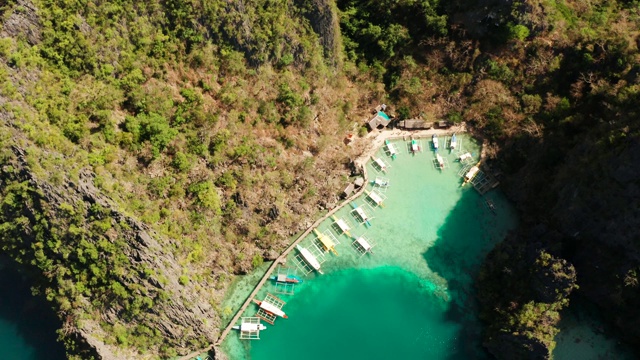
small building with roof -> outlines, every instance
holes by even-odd
[[[382,111],[377,111],[376,115],[370,120],[369,119],[368,126],[369,126],[371,130],[377,129],[381,130],[388,126],[388,125],[391,121],[391,119],[387,114]]]
[[[422,119],[405,119],[407,120],[402,120],[398,122],[398,127],[401,128],[408,130],[422,130],[429,129],[433,127],[433,123],[432,122],[428,122]]]

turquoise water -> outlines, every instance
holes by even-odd
[[[289,319],[279,319],[260,334],[261,341],[240,341],[237,334],[230,334],[221,347],[231,360],[358,359],[481,359],[487,357],[480,342],[482,328],[477,318],[473,281],[487,252],[517,225],[515,212],[500,192],[495,190],[484,195],[495,203],[496,213],[489,212],[484,199],[469,185],[460,188],[459,164],[454,161],[456,156],[440,150],[450,166],[442,172],[433,166],[434,153],[430,151],[409,155],[406,141],[395,141],[402,153],[393,161],[381,149],[377,155],[392,165],[387,174],[380,174],[368,164],[370,181],[381,175],[390,181],[383,208],[373,208],[370,228],[358,224],[349,207],[341,208],[336,217],[352,223],[351,235],[357,237],[363,235],[377,243],[373,253],[360,257],[346,235],[338,235],[332,228],[332,220],[325,221],[318,227],[322,231],[331,231],[342,243],[336,247],[340,255],[327,254],[323,265],[324,275],[311,274],[304,276],[305,282],[297,286],[293,296],[276,294],[273,284],[264,285],[258,296],[261,300],[268,293],[275,294],[288,303],[282,309],[289,315]],[[603,337],[590,337],[599,326],[598,322],[571,321],[570,313],[562,323],[563,329],[554,355],[559,359],[576,359],[571,355],[580,354],[580,359],[603,359],[621,353],[613,340]],[[463,135],[458,141],[478,159],[479,146]],[[228,297],[239,302],[250,292],[250,287],[240,287]],[[312,244],[315,236],[310,235],[300,243],[307,248]],[[243,316],[253,316],[258,308],[252,304]],[[421,139],[423,149],[430,149],[430,139]],[[288,265],[295,268],[294,253],[288,258]],[[368,201],[360,197],[354,203],[361,205]]]
[[[8,268],[3,268],[0,264],[0,359],[7,360],[54,360],[66,358],[62,345],[56,342],[57,335],[56,330],[60,326],[58,321],[46,300],[32,297],[29,285],[18,272]]]
[[[392,165],[386,174],[378,173],[369,163],[368,170],[370,181],[379,176],[388,179],[391,185],[383,194],[387,197],[382,208],[371,209],[371,228],[358,224],[349,207],[342,208],[335,216],[351,223],[353,237],[363,235],[377,243],[373,253],[360,257],[346,235],[338,235],[332,228],[332,220],[325,221],[318,227],[322,231],[331,231],[341,243],[337,248],[339,255],[325,254],[326,262],[322,265],[325,275],[308,274],[303,284],[297,286],[295,295],[277,295],[289,303],[282,307],[290,319],[279,319],[262,332],[260,341],[239,341],[237,335],[228,336],[222,347],[232,360],[255,359],[389,359],[395,357],[405,359],[455,359],[482,358],[485,354],[480,345],[480,326],[476,317],[477,310],[473,295],[473,280],[485,255],[517,222],[512,208],[499,192],[493,191],[486,195],[496,204],[496,214],[489,211],[483,198],[470,186],[462,187],[455,154],[440,150],[450,166],[442,172],[433,165],[434,153],[428,150],[411,156],[408,152],[406,141],[395,141],[402,153],[393,161],[381,149],[377,155]],[[463,147],[477,158],[480,146],[461,136]],[[262,289],[258,299],[276,291],[272,283]],[[316,236],[311,235],[301,243],[307,248]],[[430,149],[430,139],[421,139],[423,149]],[[258,308],[251,306],[244,315],[253,316]],[[359,197],[354,203],[361,206],[368,200]],[[295,268],[294,253],[289,258],[289,265]]]
[[[286,326],[273,326],[263,333],[262,340],[252,343],[251,354],[254,359],[274,358],[274,349],[283,349],[277,359],[306,359],[310,360],[350,358],[375,359],[412,359],[432,357],[441,358],[451,353],[449,341],[460,332],[460,325],[446,318],[447,304],[432,293],[428,287],[423,286],[422,280],[409,272],[396,267],[381,267],[373,269],[349,269],[333,272],[314,280],[313,286],[307,288],[286,305],[290,310]],[[290,346],[298,343],[305,346]]]

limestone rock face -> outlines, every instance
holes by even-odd
[[[71,309],[61,309],[61,314],[76,320],[65,330],[68,335],[82,338],[91,349],[90,353],[97,353],[101,359],[140,359],[142,354],[129,352],[126,346],[117,346],[109,329],[114,326],[120,326],[126,329],[144,328],[156,332],[156,336],[181,353],[193,348],[193,342],[195,338],[204,343],[210,343],[217,339],[219,319],[218,315],[211,305],[206,283],[200,282],[198,288],[193,281],[185,281],[181,276],[184,272],[184,265],[179,262],[170,250],[180,245],[174,240],[159,236],[141,222],[119,211],[115,203],[101,194],[94,184],[94,174],[89,170],[81,171],[77,183],[65,178],[58,186],[40,179],[29,168],[26,151],[18,147],[13,147],[14,157],[3,164],[1,173],[0,191],[5,191],[7,186],[18,183],[27,184],[30,198],[22,209],[22,218],[29,219],[29,223],[18,233],[21,238],[16,249],[30,256],[28,252],[39,247],[38,234],[43,233],[36,219],[47,218],[45,233],[56,234],[61,241],[60,248],[68,247],[73,248],[79,245],[66,243],[75,239],[71,237],[59,235],[63,232],[61,208],[74,209],[76,216],[84,219],[97,218],[108,229],[103,235],[87,231],[92,225],[85,219],[85,227],[74,231],[82,231],[86,234],[81,241],[99,248],[109,241],[117,245],[115,256],[119,257],[123,271],[108,272],[109,280],[114,284],[118,283],[128,295],[117,297],[96,287],[75,297],[76,307]],[[109,261],[106,254],[99,254],[95,260],[79,259],[72,252],[60,267],[54,255],[50,256],[53,269],[59,273],[64,266],[75,266],[69,262],[86,261],[82,265],[93,266],[91,262]],[[53,278],[48,274],[41,274],[44,284],[51,282],[55,288],[55,281],[76,282],[73,277],[58,274]],[[134,313],[127,310],[145,298],[151,299],[149,308],[142,306],[138,312]],[[87,316],[97,311],[101,312],[99,318]],[[103,210],[96,215],[96,205]],[[144,349],[153,353],[153,349]]]
[[[42,37],[41,34],[41,30],[40,21],[37,14],[37,8],[28,0],[18,0],[17,3],[19,7],[17,8],[12,8],[11,14],[3,20],[2,29],[0,32],[0,37],[9,37],[18,38],[23,37],[27,40],[29,44],[34,45],[40,43]]]
[[[550,359],[555,336],[559,332],[556,326],[560,318],[559,311],[569,304],[569,296],[576,288],[576,270],[570,262],[549,253],[549,243],[538,239],[545,239],[552,243],[558,241],[560,235],[543,226],[535,226],[512,233],[489,253],[480,273],[478,283],[481,308],[481,317],[489,324],[485,332],[484,346],[499,359]]]
[[[306,2],[311,4],[307,12],[307,16],[314,31],[319,35],[321,43],[324,49],[326,58],[335,63],[337,60],[337,56],[339,53],[339,43],[340,33],[339,22],[334,2],[330,0],[311,0]]]

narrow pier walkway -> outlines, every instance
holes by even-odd
[[[389,131],[381,133],[377,136],[354,162],[362,171],[365,182],[359,190],[348,198],[343,201],[341,205],[337,206],[322,217],[318,219],[302,234],[291,244],[287,248],[271,265],[267,270],[262,278],[237,312],[233,318],[222,332],[216,342],[205,348],[179,358],[178,360],[188,360],[193,359],[202,354],[208,352],[214,348],[220,346],[233,327],[238,321],[247,308],[278,265],[286,263],[286,257],[298,244],[325,220],[342,208],[358,197],[363,194],[369,180],[366,168],[366,164],[373,152],[383,145],[386,139],[392,140],[401,139],[408,134],[418,137],[427,137],[434,133],[445,135],[451,131],[435,130],[428,130],[419,132],[399,131]],[[464,126],[455,131],[459,132],[466,132]]]
[[[219,346],[224,340],[234,325],[235,325],[246,309],[252,302],[252,300],[257,294],[266,281],[269,279],[270,275],[276,268],[278,264],[286,264],[286,258],[289,253],[295,249],[296,245],[309,235],[311,231],[320,225],[325,220],[359,196],[364,192],[368,178],[366,172],[366,168],[363,168],[363,176],[365,179],[365,184],[358,191],[348,198],[339,206],[337,206],[322,217],[317,220],[286,249],[271,265],[261,280],[256,286],[243,305],[221,334],[214,346]]]
[[[271,273],[275,270],[278,264],[285,264],[287,255],[307,236],[318,226],[329,217],[364,193],[368,179],[366,166],[362,166],[363,176],[365,180],[365,184],[355,193],[351,196],[343,201],[341,205],[337,206],[322,217],[317,220],[288,247],[271,265],[265,273],[265,274],[248,297],[224,330],[222,332],[216,342],[208,347],[197,351],[179,358],[179,360],[189,360],[209,351],[215,347],[220,346],[233,327],[238,321],[244,312],[251,303],[261,288],[269,278]]]

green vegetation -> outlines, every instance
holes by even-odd
[[[552,283],[562,290],[560,298],[545,297],[546,269],[561,279],[574,277],[557,244],[572,248],[576,233],[600,247],[610,244],[597,236],[608,232],[603,224],[626,216],[619,211],[629,202],[615,195],[633,188],[621,164],[610,170],[619,155],[634,163],[633,145],[640,135],[637,119],[640,99],[637,32],[640,22],[636,1],[581,1],[485,2],[423,0],[379,1],[346,0],[244,1],[129,1],[92,3],[84,1],[36,0],[27,3],[10,1],[0,6],[6,38],[0,39],[0,65],[2,178],[0,182],[0,248],[41,278],[36,289],[48,297],[73,331],[82,319],[92,319],[108,345],[169,356],[209,340],[190,324],[172,339],[152,325],[153,308],[164,304],[170,295],[157,289],[172,284],[192,289],[216,307],[233,275],[250,271],[287,246],[287,236],[301,229],[304,220],[327,207],[343,187],[348,162],[357,150],[341,146],[345,132],[367,134],[361,122],[379,102],[389,103],[399,118],[448,119],[456,124],[465,121],[490,143],[496,166],[508,177],[502,182],[531,218],[567,235],[561,239],[543,241],[515,273],[527,280],[519,284],[511,277],[504,278],[516,299],[516,305],[500,303],[487,336],[494,340],[507,333],[534,347],[551,348],[557,315],[574,285]],[[163,246],[161,251],[180,265],[176,274],[162,274],[122,254],[129,244],[122,236],[131,229],[115,214],[124,214],[147,224]],[[629,260],[601,278],[618,298],[611,301],[631,312],[632,290],[637,287],[637,261]],[[35,189],[35,182],[63,192],[79,186],[91,187],[114,202],[107,207],[86,201],[54,201]],[[528,252],[513,244],[513,252],[500,248],[488,259],[481,298],[502,301],[489,279],[502,276],[492,263],[509,264]],[[597,189],[593,174],[616,173],[615,186]],[[158,286],[135,284],[126,274],[135,272]],[[15,149],[24,149],[25,173],[17,168]],[[598,232],[571,220],[586,214]],[[602,220],[586,210],[603,206],[609,208]],[[613,200],[603,203],[589,194],[601,192]],[[67,335],[70,354],[80,352]],[[618,245],[638,246],[636,238]],[[598,292],[587,283],[581,289]],[[570,195],[570,188],[586,196]],[[581,269],[598,273],[585,264]],[[80,309],[69,318],[69,309]]]
[[[569,305],[569,296],[576,288],[576,272],[573,266],[565,260],[552,255],[546,250],[540,250],[528,245],[532,238],[524,236],[527,242],[519,241],[520,237],[512,236],[492,250],[480,273],[478,284],[482,308],[481,317],[490,324],[485,344],[496,357],[505,359],[518,358],[549,358],[555,346],[555,336],[559,330],[554,326],[560,319],[560,310]]]

